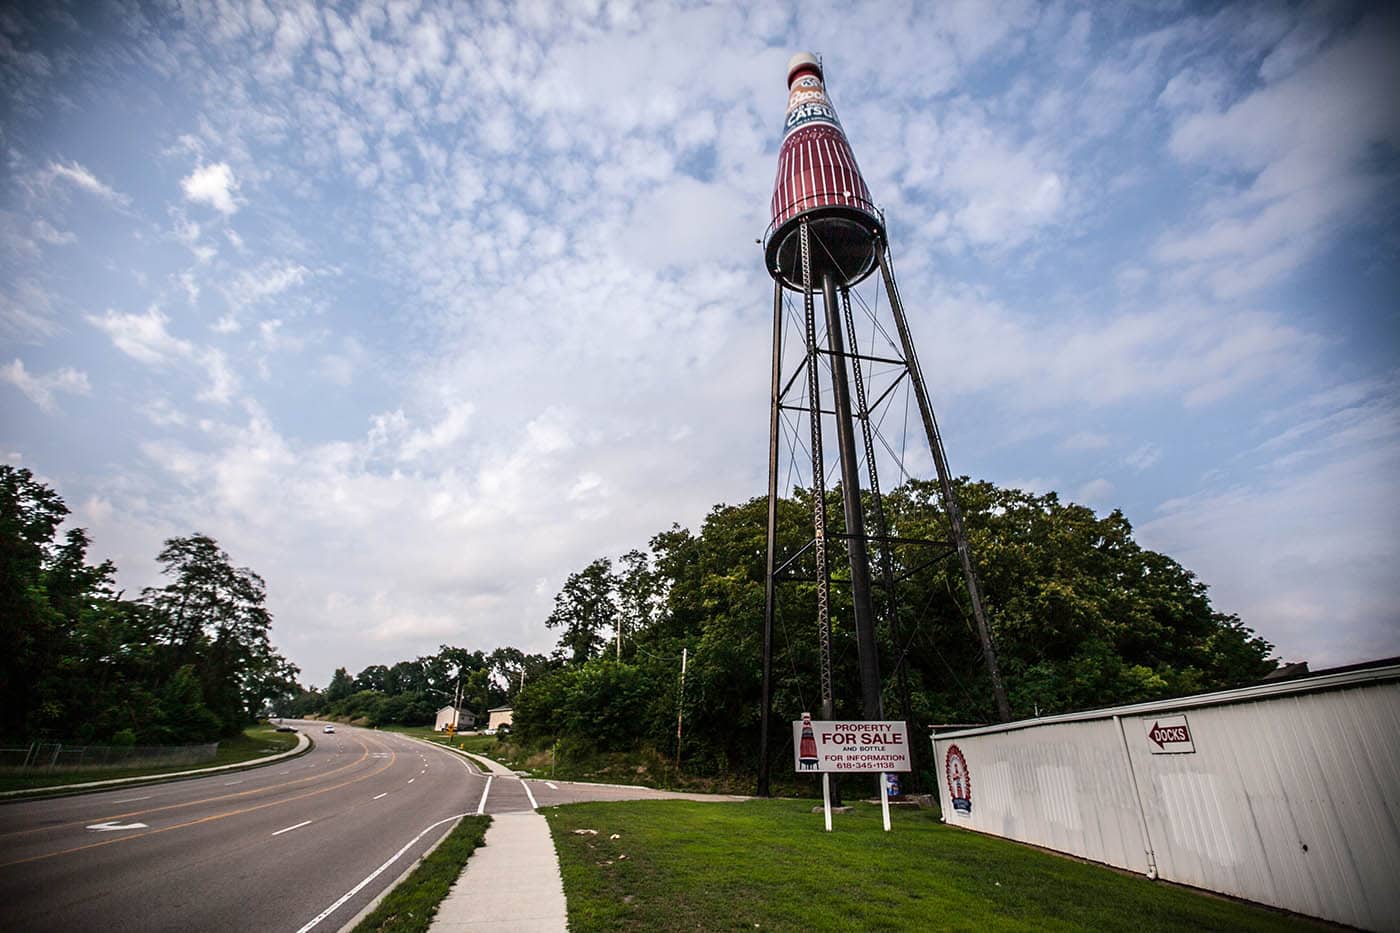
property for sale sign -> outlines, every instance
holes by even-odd
[[[908,733],[905,722],[853,721],[814,721],[804,712],[802,720],[793,722],[795,769],[799,772],[907,772],[911,770]]]

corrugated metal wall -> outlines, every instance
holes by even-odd
[[[946,821],[1170,880],[1360,927],[1400,931],[1400,666],[1224,693],[935,736],[941,798]],[[1195,751],[1168,755],[1149,735],[1161,719],[1185,715]],[[953,808],[946,765],[953,744],[966,760],[971,787],[969,813]]]

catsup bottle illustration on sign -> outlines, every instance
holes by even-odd
[[[817,750],[810,713],[804,712],[802,716],[802,721],[799,745],[799,762],[803,770],[816,770],[818,762]]]

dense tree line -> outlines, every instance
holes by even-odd
[[[739,505],[714,507],[697,534],[676,526],[653,537],[647,552],[631,551],[616,565],[601,557],[567,579],[545,624],[562,632],[552,672],[529,683],[516,701],[516,737],[539,744],[563,739],[595,750],[675,752],[677,713],[684,717],[683,760],[692,773],[734,774],[756,770],[764,597],[766,498]],[[1136,544],[1129,521],[1117,510],[1103,517],[1085,507],[964,478],[956,484],[1012,709],[1017,718],[1172,696],[1254,682],[1272,669],[1271,647],[1232,616],[1213,611],[1203,584],[1171,558]],[[891,537],[905,543],[871,551],[886,716],[908,720],[917,736],[933,723],[994,722],[995,708],[959,565],[946,557],[947,526],[934,483],[912,481],[888,494],[884,504]],[[791,765],[786,723],[820,707],[814,571],[810,552],[797,559],[779,593],[774,660],[774,768]],[[830,493],[831,609],[834,694],[838,718],[859,718],[859,688],[839,490]],[[779,503],[779,554],[797,555],[811,537],[812,497],[801,490]],[[896,613],[890,615],[884,560],[894,581]],[[683,647],[690,661],[682,697],[679,672]]]
[[[487,653],[442,645],[437,654],[398,662],[391,666],[371,665],[352,678],[344,667],[336,669],[326,690],[303,690],[277,704],[278,712],[290,716],[316,715],[351,720],[374,726],[390,724],[419,725],[433,722],[437,710],[455,701],[481,719],[490,708],[510,702],[526,679],[544,672],[550,663],[542,656],[528,655],[513,647],[503,647]]]
[[[269,701],[294,693],[297,670],[271,647],[263,580],[249,568],[236,568],[214,539],[201,534],[169,539],[158,556],[167,584],[144,589],[137,599],[128,599],[114,587],[115,566],[109,561],[94,565],[88,562],[89,538],[80,527],[58,534],[69,512],[62,499],[25,469],[0,464],[0,637],[7,648],[0,656],[0,737],[10,741],[51,740],[153,744],[201,742],[236,733],[255,719]]]

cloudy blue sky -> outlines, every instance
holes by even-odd
[[[1400,653],[1400,188],[1400,25],[1386,4],[946,3],[664,5],[621,3],[8,3],[0,16],[0,456],[55,486],[133,591],[154,581],[161,539],[200,529],[267,579],[276,642],[310,681],[452,645],[549,649],[543,620],[566,573],[764,489],[771,287],[754,240],[765,228],[792,51],[814,49],[874,196],[886,209],[904,297],[955,471],[1127,513],[1144,544],[1177,557],[1286,657],[1322,666]]]

